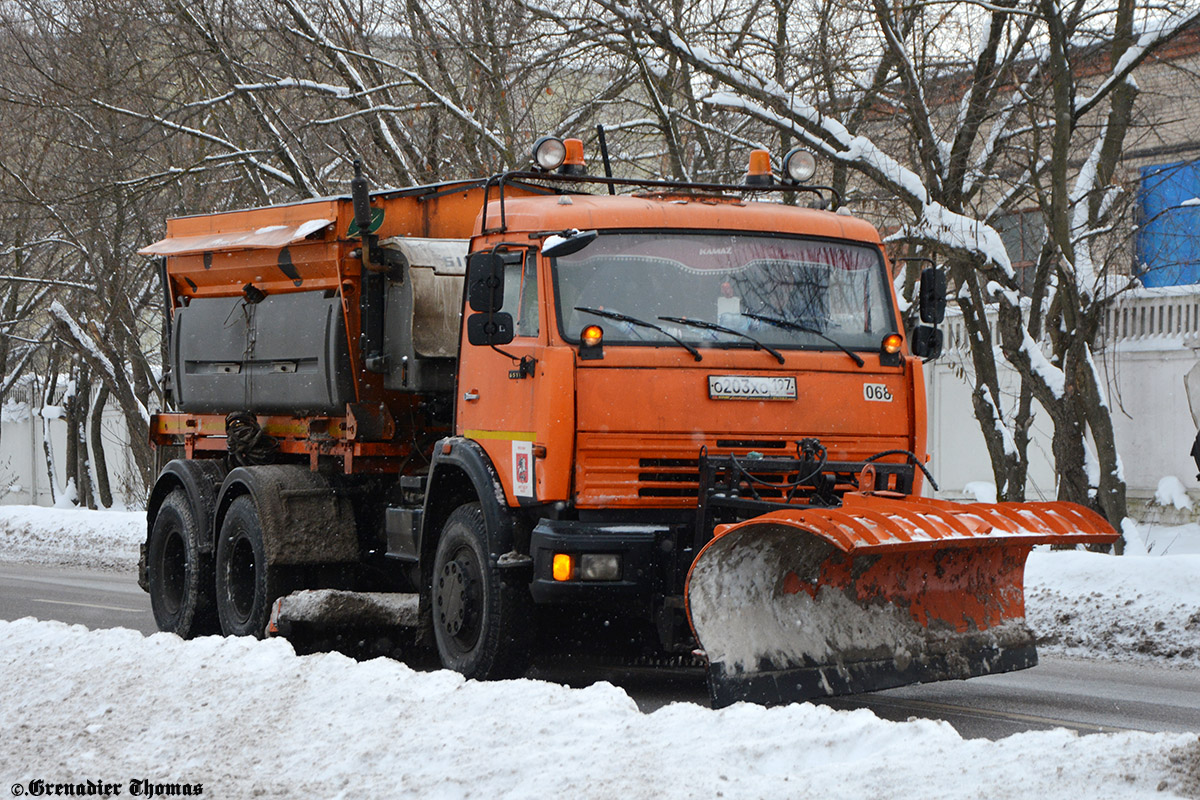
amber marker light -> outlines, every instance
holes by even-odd
[[[574,569],[574,560],[571,555],[563,553],[555,553],[553,557],[552,566],[552,576],[555,581],[567,581],[571,579]]]
[[[772,179],[769,151],[757,149],[750,152],[748,171],[745,180],[746,185],[771,185]]]
[[[603,330],[599,325],[591,324],[583,328],[580,335],[579,359],[584,360],[599,360],[604,358],[603,339]]]
[[[603,331],[601,327],[597,325],[589,325],[583,329],[581,336],[581,340],[584,345],[588,347],[597,347],[602,343],[603,337]]]
[[[897,333],[892,333],[885,337],[882,343],[882,350],[889,354],[896,354],[900,352],[903,340],[901,335]]]
[[[582,168],[585,164],[584,155],[583,144],[582,140],[574,138],[568,138],[563,141],[565,156],[563,161],[564,165],[578,167]]]

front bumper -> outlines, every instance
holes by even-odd
[[[573,521],[541,520],[532,532],[530,552],[534,562],[534,575],[530,590],[537,604],[561,604],[576,603],[605,606],[640,607],[644,614],[649,611],[653,596],[664,593],[666,572],[673,563],[675,540],[674,528],[666,525],[642,524],[607,524]],[[557,553],[578,557],[585,554],[615,554],[621,558],[620,574],[617,580],[585,580],[577,578],[560,582],[553,577],[553,557]]]

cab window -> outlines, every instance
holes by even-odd
[[[504,295],[503,305],[501,310],[512,314],[514,321],[514,335],[522,337],[533,337],[539,334],[538,290],[537,283],[536,258],[533,251],[526,251],[524,259],[518,263],[506,265],[505,270]]]

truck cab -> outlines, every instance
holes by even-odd
[[[766,466],[759,495],[779,501],[803,495],[834,505],[869,457],[890,451],[902,465],[883,487],[911,493],[919,477],[907,459],[924,459],[924,399],[919,360],[903,353],[900,317],[878,233],[862,220],[824,210],[711,194],[649,192],[628,197],[574,193],[495,200],[481,212],[480,229],[503,217],[503,229],[473,237],[457,377],[453,450],[478,451],[494,472],[503,513],[514,518],[513,552],[529,557],[528,589],[534,606],[572,627],[585,618],[611,628],[619,621],[652,633],[653,644],[670,653],[692,650],[682,592],[692,559],[720,522],[736,520],[739,513],[706,509],[701,463],[726,458]],[[816,453],[802,453],[800,442],[815,442],[824,463],[841,465],[839,473],[816,469],[806,476],[780,460],[816,466]],[[449,476],[438,474],[443,454],[436,453],[429,484],[434,495]],[[450,511],[434,508],[423,522],[427,536]]]

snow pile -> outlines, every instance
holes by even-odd
[[[79,627],[23,620],[0,623],[0,728],[6,732],[0,745],[4,786],[33,780],[200,783],[205,795],[224,798],[297,797],[543,798],[553,796],[655,800],[662,798],[908,798],[918,786],[922,798],[1151,797],[1184,787],[1191,735],[1128,733],[1080,737],[1064,730],[1018,734],[997,742],[962,739],[948,723],[917,720],[901,723],[885,721],[864,710],[840,711],[804,703],[771,709],[742,704],[718,711],[676,703],[646,716],[623,691],[604,683],[580,690],[530,680],[478,684],[446,671],[419,673],[388,659],[357,663],[335,653],[298,657],[284,641],[210,638],[186,642],[165,633],[146,638],[128,630],[87,631]]]
[[[1106,657],[1132,661],[1151,660],[1200,668],[1200,556],[1187,555],[1170,558],[1124,556],[1120,557],[1077,551],[1038,551],[1031,553],[1026,566],[1026,619],[1038,637],[1039,652],[1089,657]]]
[[[1155,500],[1157,504],[1165,507],[1170,505],[1179,510],[1189,510],[1193,509],[1193,503],[1181,481],[1176,476],[1167,476],[1160,479],[1156,489]]]
[[[139,549],[146,539],[146,517],[144,511],[96,511],[28,506],[0,506],[0,561],[87,567],[95,569],[126,570],[136,568],[139,556]]]
[[[966,483],[963,487],[964,494],[973,497],[975,502],[986,503],[997,503],[997,491],[994,483],[983,481],[974,481]]]
[[[1169,760],[1172,766],[1173,780],[1168,781],[1168,785],[1180,796],[1190,798],[1200,798],[1200,736],[1196,740],[1169,753]]]

